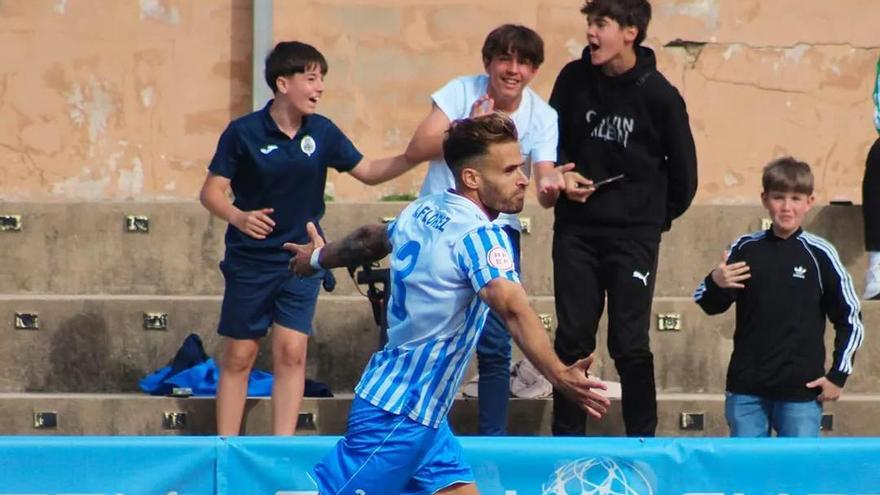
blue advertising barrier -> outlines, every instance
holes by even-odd
[[[880,495],[880,438],[775,439],[679,438],[654,439],[510,437],[506,438],[462,437],[461,442],[484,495]],[[339,437],[235,437],[0,437],[0,495],[22,494],[69,495],[316,495],[315,486],[306,473],[332,446]]]
[[[216,464],[218,441],[215,437],[0,437],[0,494],[125,494],[216,494]]]

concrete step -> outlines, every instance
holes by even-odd
[[[188,333],[195,332],[202,336],[208,355],[217,356],[221,339],[215,334],[220,304],[220,296],[114,296],[2,295],[0,299],[0,314],[3,318],[0,330],[0,392],[136,392],[138,378],[168,363]],[[680,331],[659,331],[657,318],[653,319],[651,332],[658,392],[723,392],[726,368],[732,346],[734,311],[712,317],[706,316],[690,298],[656,298],[653,307],[655,315],[680,315]],[[330,385],[331,390],[345,392],[352,390],[370,356],[378,346],[379,335],[368,302],[360,296],[330,296],[321,298],[315,322],[316,332],[310,340],[307,375]],[[880,393],[880,341],[869,336],[856,359],[856,371],[847,384],[847,393]],[[606,349],[606,324],[601,321],[594,372],[604,379],[616,381],[617,375]],[[534,297],[531,302],[537,312],[549,316],[551,338],[555,328],[555,313],[552,297]],[[880,325],[880,302],[865,302],[863,308],[865,327],[870,328]],[[40,327],[36,330],[14,329],[16,312],[38,314]],[[144,312],[166,313],[168,327],[164,330],[144,329]],[[268,342],[264,342],[264,350],[256,365],[271,370]],[[828,328],[826,344],[830,350],[834,333]],[[522,355],[516,349],[515,359]]]
[[[196,202],[102,203],[4,203],[0,209],[0,215],[21,215],[22,229],[17,232],[0,232],[0,252],[4,255],[0,267],[0,293],[113,294],[222,294],[222,278],[216,264],[222,256],[225,223],[211,216]],[[688,296],[711,268],[717,264],[723,250],[740,235],[760,229],[765,212],[760,206],[720,205],[695,205],[685,214],[664,237],[658,271],[657,296]],[[829,239],[837,248],[861,291],[865,262],[861,208],[856,206],[823,206],[814,208],[806,223],[806,228]],[[531,232],[523,237],[523,279],[529,293],[536,296],[553,295],[551,255],[553,212],[528,204],[521,216],[529,219]],[[330,238],[335,240],[360,225],[396,215],[405,203],[329,203],[323,224]],[[149,217],[149,233],[127,233],[124,228],[126,215],[139,215]],[[337,271],[339,295],[356,294],[356,288],[344,271]]]
[[[214,398],[170,398],[128,394],[20,394],[0,393],[0,435],[215,435]],[[720,394],[659,394],[658,399],[659,424],[657,434],[661,436],[727,436],[728,431],[724,418],[724,396]],[[822,433],[826,436],[880,436],[880,427],[875,420],[880,395],[848,394],[838,402],[825,404],[825,414],[830,416],[830,427]],[[305,399],[299,421],[298,435],[344,434],[351,398],[349,394],[332,398]],[[552,415],[552,401],[548,399],[511,399],[509,419],[509,435],[549,435]],[[246,406],[243,435],[271,435],[271,405],[269,399],[249,399]],[[467,435],[476,434],[477,414],[477,400],[458,398],[448,418],[456,433]],[[624,432],[618,400],[614,400],[606,417],[600,421],[588,421],[588,434],[595,436],[622,436]],[[53,412],[55,427],[34,427],[38,416],[44,424],[52,422]],[[702,428],[696,426],[702,420]]]

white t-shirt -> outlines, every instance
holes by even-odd
[[[558,129],[558,119],[556,111],[531,89],[526,86],[518,109],[510,115],[516,125],[519,136],[519,143],[523,154],[527,156],[526,176],[531,176],[531,164],[544,161],[555,162],[557,157]],[[446,114],[450,121],[468,117],[474,102],[488,91],[489,77],[485,74],[471,76],[464,76],[454,79],[432,95],[433,102]],[[429,167],[420,192],[420,196],[435,194],[454,187],[454,178],[445,161],[441,158],[429,162]],[[494,223],[501,225],[508,225],[518,230],[522,230],[516,215],[501,214]]]

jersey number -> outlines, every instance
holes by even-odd
[[[406,288],[403,281],[414,269],[421,245],[416,241],[409,241],[400,249],[396,255],[396,259],[402,261],[404,266],[395,272],[395,278],[392,289],[391,306],[391,311],[394,316],[400,320],[404,320],[406,317],[405,300],[406,296]]]

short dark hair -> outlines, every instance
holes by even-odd
[[[329,68],[326,60],[319,50],[308,44],[296,41],[282,41],[276,45],[266,58],[264,73],[266,81],[273,93],[277,91],[276,81],[278,77],[290,76],[297,73],[303,73],[316,66],[320,67],[321,73],[325,76]]]
[[[494,56],[505,55],[515,53],[519,61],[528,62],[537,68],[544,62],[544,46],[543,41],[539,34],[530,28],[521,25],[505,24],[492,30],[485,39],[482,49],[482,56],[484,64],[488,64]]]
[[[786,156],[772,161],[763,168],[762,183],[763,189],[765,193],[772,192],[795,192],[810,195],[812,195],[814,188],[814,178],[809,165],[790,156]]]
[[[634,42],[634,46],[639,46],[645,39],[649,22],[651,18],[651,6],[648,0],[586,0],[584,5],[580,11],[587,16],[602,17],[607,17],[614,20],[623,27],[635,26],[638,30],[638,34]]]
[[[443,144],[443,156],[457,182],[462,169],[474,159],[486,155],[491,145],[518,141],[517,129],[511,118],[505,114],[498,112],[474,118],[466,118],[453,121],[447,131]]]

